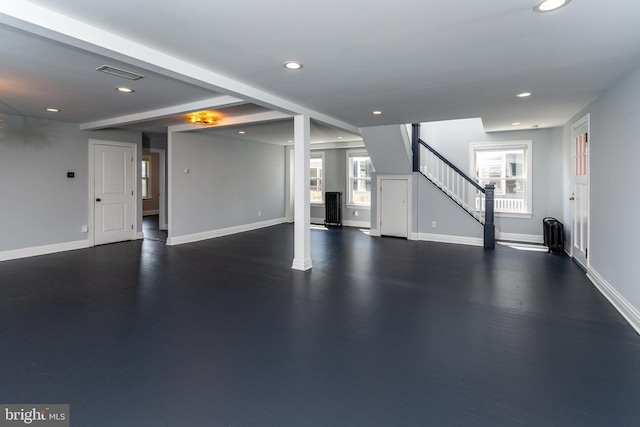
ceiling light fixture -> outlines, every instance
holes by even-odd
[[[59,112],[60,110],[56,108],[46,108],[46,111],[49,112]]]
[[[117,87],[116,90],[123,93],[133,93],[134,91],[133,89],[126,87]]]
[[[533,10],[538,13],[543,13],[553,11],[565,6],[571,1],[569,0],[542,0],[534,6]]]
[[[191,124],[205,125],[209,125],[214,124],[219,121],[220,118],[212,113],[207,111],[202,111],[198,112],[195,112],[187,115],[188,119]]]
[[[247,132],[244,131],[239,131],[238,133],[243,135]]]
[[[302,68],[303,68],[303,64],[297,61],[285,61],[283,65],[286,69],[293,70],[298,70]]]
[[[374,111],[373,110],[372,114],[377,115],[381,115],[383,114],[382,111],[378,110]]]
[[[530,92],[524,92],[520,93],[516,96],[522,98],[531,96],[533,94]]]

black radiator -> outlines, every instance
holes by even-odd
[[[324,223],[326,227],[327,226],[332,224],[342,226],[341,205],[341,200],[342,192],[325,192],[325,219]]]

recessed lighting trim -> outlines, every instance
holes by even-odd
[[[123,93],[133,93],[134,91],[133,89],[126,87],[117,87],[116,90]]]
[[[518,97],[522,98],[529,97],[533,94],[530,92],[524,92],[517,94],[517,98]]]
[[[342,136],[338,136],[337,139],[343,139],[343,137]]]
[[[558,9],[567,5],[571,0],[542,0],[534,6],[533,10],[538,13],[543,13],[553,11]]]
[[[376,110],[371,113],[374,115],[382,115],[383,113],[383,112],[379,110]]]
[[[521,124],[521,122],[513,122],[512,124],[513,126],[517,126]]]
[[[46,111],[49,112],[59,112],[60,110],[56,108],[46,108]]]
[[[297,61],[285,61],[283,65],[286,69],[293,70],[298,70],[302,68],[303,68],[303,64]]]
[[[239,131],[238,134],[242,134],[243,135],[247,133],[244,131]]]

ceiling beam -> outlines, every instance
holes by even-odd
[[[95,130],[112,127],[127,125],[160,119],[201,110],[220,108],[246,104],[244,100],[227,95],[220,96],[199,101],[172,106],[154,110],[122,116],[81,124],[80,130]]]
[[[293,118],[290,114],[277,111],[269,111],[265,112],[236,116],[225,118],[215,124],[207,125],[190,124],[190,123],[179,125],[169,126],[168,131],[171,132],[178,132],[200,130],[205,130],[211,128],[217,128],[241,124],[258,123],[279,120]]]

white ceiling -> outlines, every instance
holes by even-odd
[[[185,112],[211,105],[235,126],[218,130],[238,137],[242,126],[267,142],[280,143],[292,133],[292,123],[276,115],[258,124],[238,124],[271,110],[292,114],[310,114],[318,142],[357,139],[358,127],[474,117],[481,117],[487,131],[561,126],[640,61],[640,0],[575,0],[557,12],[538,14],[531,11],[536,0],[456,0],[336,1],[203,2],[192,4],[169,0],[112,0],[106,3],[88,0],[14,0],[0,3],[0,113],[47,118],[78,123],[86,129],[101,127],[128,127],[154,132],[183,121]],[[146,78],[133,82],[96,72],[95,68],[107,64],[144,74]],[[292,59],[304,62],[304,68],[296,72],[283,69],[282,62]],[[115,85],[128,85],[137,91],[125,96],[115,91]],[[54,116],[43,112],[50,105],[62,109]],[[534,96],[522,100],[514,95],[529,90]],[[372,116],[372,110],[383,110],[382,116]]]

